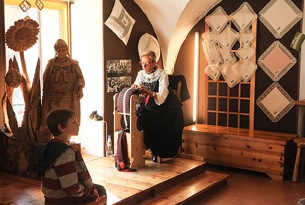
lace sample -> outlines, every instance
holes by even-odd
[[[131,32],[132,29],[135,22],[135,20],[133,19],[122,5],[120,1],[119,0],[115,0],[115,3],[111,13],[107,20],[106,19],[105,25],[110,29],[123,41],[125,45],[127,45]]]
[[[234,24],[238,29],[239,31],[243,31],[250,27],[251,26],[253,21],[257,19],[257,15],[253,10],[251,6],[246,2],[244,2],[237,10],[230,15]]]
[[[271,0],[259,13],[259,19],[269,30],[274,36],[278,39],[282,38],[302,17],[302,13],[296,5],[290,0]]]
[[[218,6],[211,15],[207,16],[205,20],[208,25],[216,32],[218,33],[222,31],[225,27],[229,21],[229,17],[225,11],[224,11],[222,7]]]
[[[237,40],[239,35],[238,34],[236,31],[229,26],[226,26],[224,30],[219,34],[218,38],[218,42],[224,47],[230,49],[233,47]]]
[[[247,82],[251,79],[257,69],[258,65],[252,62],[248,62],[240,61],[239,65],[237,69],[242,79],[242,81]]]
[[[205,67],[205,72],[209,77],[215,81],[218,80],[221,74],[222,66],[218,65],[207,65],[206,69]]]
[[[241,80],[241,77],[237,70],[238,68],[239,63],[234,61],[223,65],[222,74],[228,86],[229,87],[231,88],[238,84]]]
[[[276,41],[259,57],[258,62],[258,64],[273,81],[277,81],[283,77],[295,64],[296,63],[296,59],[285,46],[278,41]]]
[[[269,86],[262,94],[257,100],[257,104],[262,110],[269,118],[271,121],[276,122],[280,120],[284,115],[288,113],[288,111],[295,105],[294,101],[284,89],[276,82],[275,82]]]

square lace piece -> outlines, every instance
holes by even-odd
[[[238,29],[240,31],[242,31],[248,28],[249,28],[253,21],[257,19],[257,15],[253,10],[251,6],[246,2],[244,2],[237,10],[230,15],[234,24]]]
[[[223,65],[222,71],[221,71],[224,78],[228,86],[229,87],[231,88],[238,84],[241,80],[241,77],[238,72],[237,68],[239,64],[238,62],[233,62],[235,61],[228,63]]]
[[[222,7],[218,6],[214,11],[214,12],[205,18],[206,23],[217,33],[221,32],[225,26],[226,26],[229,21],[229,17],[225,11],[224,11]]]
[[[218,50],[218,47],[216,43],[209,43],[208,41],[204,40],[203,39],[202,44],[203,48],[206,58],[208,62],[208,64],[220,64],[222,60],[220,54]]]
[[[221,74],[222,66],[218,65],[207,65],[206,69],[205,67],[205,72],[209,77],[215,81],[218,80]]]
[[[259,13],[259,19],[269,30],[274,36],[278,39],[282,38],[302,17],[302,13],[298,7],[290,0],[271,0]]]
[[[258,65],[252,62],[248,62],[240,61],[238,68],[238,71],[241,77],[242,81],[247,82],[251,79],[257,69]]]
[[[239,35],[238,34],[236,31],[229,26],[225,26],[227,27],[219,34],[218,38],[218,42],[224,47],[228,49],[231,49],[233,47],[237,40]]]
[[[230,49],[222,48],[220,48],[219,51],[222,58],[222,61],[224,64],[233,60],[236,60],[236,58],[233,52],[232,53]]]
[[[107,20],[106,19],[105,25],[109,28],[123,41],[125,45],[127,45],[131,32],[132,29],[135,22],[135,21],[128,13],[122,5],[120,1],[119,0],[115,0],[115,3],[111,13]]]
[[[278,41],[276,41],[259,57],[258,62],[258,64],[273,81],[277,81],[283,77],[295,64],[296,63],[296,59],[285,46]]]
[[[288,113],[288,111],[295,105],[294,101],[284,89],[276,82],[275,82],[268,87],[257,100],[257,104],[262,110],[269,118],[271,121],[276,122],[280,120],[284,115]]]
[[[240,41],[243,46],[248,45],[250,45],[255,37],[249,30],[247,30],[243,32],[240,32]]]
[[[250,46],[246,45],[242,47],[241,47],[239,51],[236,52],[236,55],[241,59],[246,62],[249,62],[253,57],[255,53],[255,50]]]

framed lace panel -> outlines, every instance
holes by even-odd
[[[275,38],[279,39],[283,37],[302,17],[302,11],[300,11],[298,7],[290,0],[271,0],[259,13],[259,19],[269,30],[275,37]]]
[[[284,89],[276,82],[275,82],[268,87],[257,100],[257,104],[262,110],[269,118],[271,121],[276,122],[280,120],[284,115],[288,113],[288,111],[295,105],[294,101]]]
[[[296,59],[285,46],[278,41],[276,41],[259,57],[258,62],[258,64],[273,81],[277,81],[283,77],[293,66],[296,62]]]
[[[244,2],[237,10],[230,15],[234,24],[238,29],[240,31],[242,31],[248,28],[252,25],[252,21],[256,20],[257,19],[257,15],[253,10],[251,6],[246,2]]]

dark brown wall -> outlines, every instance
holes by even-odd
[[[131,34],[130,40],[127,46],[116,37],[114,33],[104,26],[105,52],[105,60],[113,58],[123,59],[126,58],[132,59],[133,66],[132,75],[132,81],[134,80],[137,73],[140,68],[138,61],[137,44],[140,37],[146,32],[156,37],[150,23],[142,11],[134,1],[121,0],[121,2],[126,9],[136,21],[136,22]],[[174,74],[181,74],[185,76],[190,93],[192,96],[193,88],[193,73],[194,39],[195,32],[199,32],[200,36],[204,31],[204,18],[190,31],[181,48],[176,61]],[[297,116],[295,107],[279,121],[274,123],[267,117],[259,107],[255,105],[255,129],[293,133],[297,133]],[[280,39],[276,39],[258,19],[257,26],[257,44],[256,59],[258,59],[267,48],[276,40],[278,40],[287,47],[294,56],[299,60],[299,53],[289,47],[292,39],[296,31],[300,31],[301,21],[297,24],[284,36]],[[299,61],[278,83],[286,90],[293,99],[298,99]],[[273,82],[260,67],[256,72],[256,89],[255,98],[257,99]],[[113,94],[107,94],[105,100],[106,109],[105,114],[106,121],[107,119],[109,131],[113,132],[113,112],[112,108],[113,104],[112,98]],[[226,0],[217,5],[223,7],[227,14],[234,12],[244,1],[240,0]],[[192,123],[192,98],[184,103],[183,108],[186,126]],[[248,3],[252,6],[253,10],[258,14],[269,1],[249,1]],[[202,46],[200,46],[200,89],[202,92],[203,86],[204,69],[203,64],[204,57]],[[106,20],[110,14],[115,0],[108,0],[104,2],[104,20]],[[202,98],[200,98],[199,105],[199,123],[202,123]],[[292,1],[302,10],[302,1],[296,0]],[[216,7],[208,13],[209,15]],[[160,60],[159,65],[163,66]]]
[[[104,24],[104,67],[106,68],[106,59],[132,59],[132,84],[135,79],[137,74],[137,72],[142,68],[139,64],[138,46],[138,42],[140,38],[143,34],[148,33],[156,37],[153,29],[147,18],[142,11],[134,1],[126,0],[121,0],[122,5],[127,11],[136,21],[131,33],[127,46]],[[108,133],[113,133],[113,98],[114,94],[105,94],[105,119],[108,124]],[[104,8],[103,15],[104,22],[106,21],[110,14],[114,5],[115,0],[108,0],[104,1],[103,10]],[[106,76],[106,70],[105,71],[104,71]],[[159,64],[161,62],[159,59]]]

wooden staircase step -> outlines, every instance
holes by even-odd
[[[183,181],[178,184],[159,193],[155,194],[155,196],[136,204],[141,205],[159,205],[180,204],[184,204],[194,200],[198,197],[208,193],[218,188],[227,184],[227,179],[229,176],[225,174],[207,171],[196,175],[188,179]],[[152,190],[152,195],[154,195],[154,190]]]

